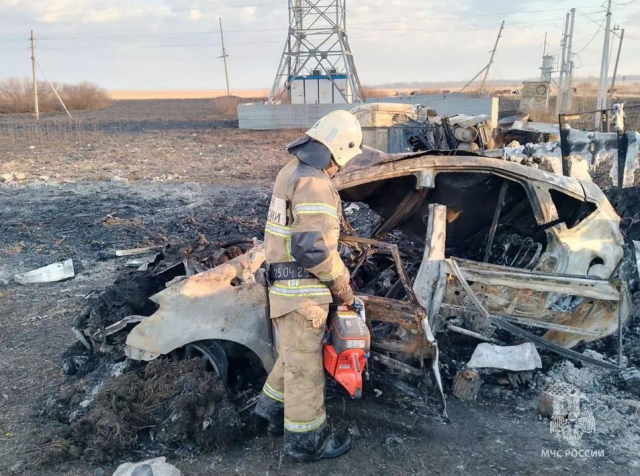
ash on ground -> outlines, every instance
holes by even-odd
[[[126,361],[102,366],[91,374],[63,385],[42,404],[41,417],[45,423],[42,432],[42,452],[36,462],[42,464],[81,457],[92,462],[108,462],[122,459],[135,453],[154,455],[174,453],[185,456],[212,449],[221,450],[239,438],[248,427],[241,419],[236,404],[216,375],[205,368],[201,361],[193,359],[177,362],[164,360],[151,362],[147,365],[131,364]]]
[[[612,446],[611,450],[616,454],[628,454],[636,452],[640,446],[640,402],[637,395],[630,391],[625,384],[620,371],[610,370],[592,365],[578,365],[566,359],[553,365],[546,374],[540,376],[538,383],[541,388],[548,384],[559,382],[565,382],[579,389],[581,394],[581,406],[589,408],[596,421],[594,437],[602,442],[603,446]],[[583,354],[603,361],[605,356],[595,351],[586,349]]]
[[[117,462],[143,454],[153,456],[174,454],[184,457],[211,450],[223,450],[242,435],[253,434],[260,422],[247,410],[261,383],[259,378],[232,395],[203,359],[180,360],[164,357],[148,364],[125,360],[124,343],[128,332],[105,333],[107,327],[130,315],[149,316],[158,308],[149,298],[166,287],[167,283],[217,266],[245,252],[254,245],[254,240],[209,241],[203,233],[190,234],[193,238],[174,246],[165,246],[147,269],[124,269],[114,283],[101,292],[88,298],[86,308],[74,319],[74,327],[83,334],[89,349],[79,341],[68,348],[61,357],[62,368],[68,376],[63,384],[37,404],[36,412],[43,428],[33,444],[36,456],[31,462],[34,467],[78,458],[97,463]],[[258,223],[251,222],[251,232],[259,232]]]
[[[147,365],[123,361],[122,342],[126,332],[107,337],[109,345],[98,355],[88,352],[78,343],[66,352],[63,361],[68,372],[76,374],[38,406],[44,430],[40,436],[38,457],[33,462],[39,464],[82,457],[90,462],[111,462],[142,454],[151,456],[172,454],[186,456],[212,450],[223,450],[242,436],[254,433],[257,424],[246,409],[254,392],[231,396],[215,375],[205,370],[199,361],[172,362],[167,358]],[[543,352],[544,369],[519,389],[500,381],[500,375],[488,380],[480,393],[479,401],[510,402],[537,411],[540,391],[547,383],[561,381],[577,386],[593,410],[596,421],[596,434],[591,437],[617,458],[626,458],[639,447],[640,405],[633,387],[622,378],[619,372],[574,363]],[[92,298],[89,308],[81,317],[89,334],[93,335],[126,315],[150,315],[156,308],[147,298],[165,286],[165,280],[153,278],[155,274],[186,258],[194,269],[212,267],[246,250],[246,244],[210,243],[202,234],[188,244],[165,250],[163,259],[147,272],[124,271],[116,282],[103,293]],[[459,341],[439,335],[442,353],[443,373],[447,387],[455,373],[466,362],[477,341]],[[360,236],[371,237],[380,222],[380,217],[363,203],[345,204],[345,214]],[[411,274],[417,270],[410,265],[418,260],[414,254],[414,243],[399,231],[395,231],[384,239],[397,243]],[[625,352],[629,357],[628,370],[639,364],[637,323],[634,318],[625,332]],[[388,258],[382,257],[380,262],[373,261],[372,280],[378,283],[372,294],[387,296],[396,276],[380,279],[380,273],[389,266]],[[597,358],[615,353],[614,339],[605,339],[588,345],[582,352]],[[627,238],[633,237],[636,212],[618,210],[624,219],[630,216]],[[635,301],[637,297],[637,278],[630,282]],[[251,222],[248,228],[257,231],[258,222]],[[264,201],[261,196],[255,203],[261,208]]]

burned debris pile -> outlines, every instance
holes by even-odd
[[[37,455],[42,464],[80,457],[92,462],[104,462],[116,460],[140,452],[151,455],[175,452],[184,456],[212,448],[222,449],[241,435],[246,426],[240,419],[236,405],[219,379],[197,359],[174,362],[166,360],[131,366],[125,361],[104,366],[89,376],[66,383],[42,403],[40,414],[45,423],[42,428],[42,453]]]
[[[406,164],[413,174],[398,178],[397,170],[384,166],[387,157],[376,163],[392,178],[362,184],[367,173],[352,169],[350,173],[357,185],[342,191],[343,197],[359,200],[345,207],[345,217],[353,222],[354,234],[397,244],[413,289],[418,281],[418,269],[425,265],[426,253],[431,248],[429,220],[435,206],[444,209],[441,257],[451,269],[438,305],[440,310],[430,323],[438,333],[443,376],[450,382],[466,374],[476,393],[484,376],[495,383],[505,383],[517,388],[532,382],[533,368],[522,371],[484,369],[480,374],[466,365],[479,342],[508,346],[534,340],[539,346],[546,367],[567,357],[613,368],[612,358],[618,353],[618,340],[613,336],[603,338],[617,327],[618,311],[607,302],[584,298],[577,285],[563,293],[542,281],[553,282],[564,273],[578,285],[578,276],[614,279],[605,285],[615,293],[626,294],[622,279],[636,292],[636,267],[629,268],[627,259],[619,269],[623,246],[617,224],[617,217],[605,202],[599,206],[549,186],[547,202],[532,200],[527,181],[508,180],[497,174],[443,171],[435,175],[425,166],[427,187],[419,187],[420,176],[415,172],[415,165]],[[408,300],[408,295],[390,256],[384,253],[354,254],[350,246],[343,256],[352,269],[355,284],[360,292],[388,299]],[[407,331],[390,322],[374,322],[372,329],[375,338],[406,341]],[[597,252],[594,257],[580,260],[554,275],[559,259],[576,259],[558,254],[558,235],[565,244],[561,253]],[[602,248],[581,240],[573,229],[582,234],[597,222]],[[622,339],[624,348],[634,353],[636,323],[631,323]],[[534,207],[554,207],[556,215],[542,225]],[[416,360],[399,356],[398,347],[388,346],[384,356],[415,364]],[[638,216],[626,217],[623,213],[622,230],[633,227]],[[623,327],[629,310],[623,302],[620,312]],[[600,352],[609,358],[590,358],[589,349]],[[620,380],[619,389],[631,391],[632,383]],[[611,319],[610,331],[603,332],[604,318]],[[439,285],[434,281],[424,288],[428,294]],[[617,365],[626,366],[626,361],[619,358]],[[410,352],[410,346],[403,346],[401,352]],[[631,354],[631,366],[637,364]],[[612,284],[622,291],[613,291]],[[591,318],[593,324],[584,325]]]
[[[516,181],[497,173],[446,170],[427,177],[429,170],[341,190],[346,221],[340,254],[352,272],[354,290],[362,296],[372,334],[371,371],[373,383],[366,398],[398,402],[409,400],[437,409],[423,397],[437,394],[434,374],[428,366],[438,356],[446,393],[482,398],[508,386],[531,397],[548,383],[537,362],[521,368],[469,368],[479,342],[498,347],[497,356],[534,337],[543,341],[550,335],[565,348],[612,368],[617,349],[617,337],[609,327],[581,327],[581,319],[617,322],[616,301],[624,290],[609,279],[622,252],[615,214],[596,200],[581,200],[560,191],[557,183],[536,182],[537,191],[546,186],[552,192],[544,205],[558,211],[553,221],[541,222],[539,215],[540,201],[533,200],[527,172]],[[205,354],[203,359],[184,360],[191,354],[186,349],[157,352],[125,341],[156,318],[163,322],[192,304],[188,300],[208,303],[202,313],[225,332],[241,321],[240,302],[253,299],[249,313],[264,312],[264,294],[230,282],[226,294],[205,293],[214,281],[203,280],[213,267],[235,272],[240,259],[249,260],[260,247],[251,237],[262,238],[257,220],[244,234],[234,233],[231,240],[214,242],[211,235],[192,235],[190,241],[174,240],[150,261],[134,262],[139,268],[124,270],[114,285],[89,300],[90,304],[73,323],[79,341],[63,356],[63,368],[71,375],[63,387],[40,406],[40,419],[54,431],[45,432],[43,446],[55,450],[48,458],[81,456],[96,461],[117,460],[136,450],[155,456],[172,452],[187,455],[227,444],[256,428],[249,417],[252,399],[261,385],[264,373],[256,372],[243,380],[236,369],[228,378],[224,389]],[[592,242],[603,243],[602,260],[583,258],[566,274],[554,274],[556,256],[567,260],[582,253],[581,237],[562,247],[557,238],[599,213],[599,223]],[[439,294],[440,306],[431,324],[437,337],[437,347],[425,341],[422,324],[429,306],[423,305],[424,276],[419,274],[430,266],[443,277]],[[557,369],[548,379],[568,379],[562,356],[538,346],[543,370]],[[637,323],[631,323],[623,340],[629,359],[621,362],[629,368],[639,364]],[[622,216],[622,231],[633,238],[640,207],[621,212],[616,194],[609,195]],[[631,398],[634,384],[621,380],[619,370],[607,370],[607,378],[622,398]],[[592,297],[573,296],[585,289],[566,286],[566,282],[582,283],[582,278],[594,279]],[[227,347],[230,369],[244,359],[247,370],[256,362]],[[131,347],[155,360],[148,364],[124,357]],[[436,249],[443,267],[434,266],[425,250]],[[442,237],[433,232],[436,212],[441,213]],[[161,312],[167,300],[179,297],[181,305]],[[629,281],[636,309],[637,285],[635,277]],[[513,323],[526,327],[527,334],[512,333]],[[148,299],[164,290],[165,303]],[[573,331],[574,340],[562,341],[564,331]],[[571,363],[576,372],[588,368],[588,364]],[[125,425],[117,437],[111,433],[123,420]],[[565,287],[556,296],[550,283]],[[506,324],[495,316],[515,317]],[[247,293],[234,299],[233,290]],[[190,282],[192,294],[182,292]],[[431,186],[417,187],[419,179]],[[210,428],[221,428],[213,438]],[[254,329],[265,322],[250,322]]]
[[[130,316],[146,317],[156,311],[158,306],[148,299],[171,283],[219,265],[245,252],[253,246],[253,240],[239,240],[213,245],[201,233],[196,240],[177,246],[165,246],[151,266],[144,269],[124,269],[114,283],[102,292],[90,298],[86,309],[75,319],[73,328],[79,340],[64,352],[61,359],[61,367],[69,377],[53,394],[46,396],[36,409],[43,431],[39,436],[41,449],[33,463],[39,465],[81,457],[91,462],[113,462],[140,452],[151,455],[174,453],[186,456],[210,449],[222,449],[243,434],[252,434],[257,423],[246,409],[248,401],[259,391],[262,375],[254,372],[255,381],[236,381],[231,395],[227,386],[213,370],[204,353],[188,349],[147,364],[126,360],[124,353],[126,331],[139,323]]]

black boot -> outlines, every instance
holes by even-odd
[[[352,441],[351,437],[347,432],[343,432],[336,434],[331,434],[326,424],[317,429],[307,432],[295,432],[285,431],[285,452],[297,460],[303,462],[307,462],[316,461],[325,458],[336,458],[348,452],[351,447]]]
[[[269,436],[277,437],[284,435],[284,404],[273,399],[267,396],[263,393],[260,396],[254,411],[255,414],[261,417],[269,422],[268,427],[268,432]]]

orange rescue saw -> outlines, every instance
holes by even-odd
[[[325,368],[330,375],[347,390],[352,397],[361,398],[363,381],[362,376],[366,368],[370,347],[370,333],[365,321],[364,310],[360,303],[356,303],[355,310],[351,310],[345,306],[340,306],[330,312],[324,342],[323,359]]]

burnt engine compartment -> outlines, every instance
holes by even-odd
[[[370,245],[341,245],[341,255],[352,273],[354,290],[376,298],[367,302],[367,312],[373,339],[374,358],[373,371],[383,373],[387,382],[393,382],[401,386],[408,383],[419,389],[424,383],[421,376],[404,367],[420,368],[423,359],[419,325],[415,325],[415,315],[409,309],[411,299],[409,295],[423,259],[429,209],[430,204],[446,205],[446,227],[445,256],[512,267],[533,269],[547,245],[544,229],[538,225],[526,190],[521,184],[493,174],[477,173],[440,173],[435,178],[434,188],[416,189],[416,179],[414,175],[361,186],[343,193],[343,198],[359,200],[344,203],[345,233],[383,241],[397,246],[408,280],[402,281],[396,261],[387,249],[377,249]],[[393,306],[407,304],[407,312]],[[410,389],[402,387],[401,391],[406,394]],[[380,298],[388,301],[381,306]],[[397,380],[388,379],[395,374]],[[506,335],[506,343],[512,340]]]
[[[401,252],[407,272],[413,280],[418,270],[424,250],[429,204],[439,204],[447,207],[446,243],[445,256],[518,268],[533,269],[547,246],[545,228],[538,225],[526,190],[521,184],[496,175],[481,173],[455,173],[443,172],[435,176],[435,187],[431,189],[416,189],[416,179],[414,175],[363,185],[343,192],[343,198],[357,203],[344,203],[345,219],[352,220],[351,227],[358,236],[379,239],[396,244]],[[391,260],[383,255],[377,255],[362,262],[354,276],[357,285],[361,283],[362,292],[385,297],[394,297],[401,290],[392,289],[397,282],[397,276]]]

